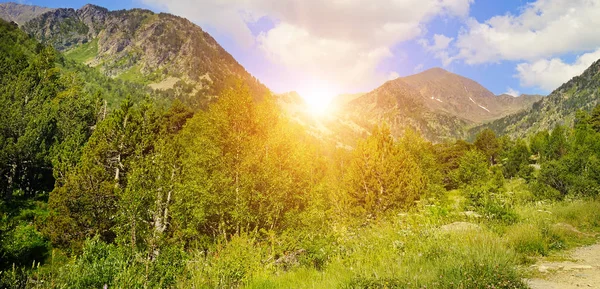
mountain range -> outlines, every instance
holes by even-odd
[[[433,68],[418,74],[389,81],[372,91],[350,102],[347,107],[345,116],[358,122],[374,125],[386,120],[390,125],[393,133],[398,135],[408,128],[421,132],[426,138],[436,141],[452,138],[463,138],[467,132],[464,128],[497,119],[520,111],[529,107],[543,97],[535,95],[523,95],[519,97],[504,95],[497,96],[476,82],[472,80],[439,68]]]
[[[74,61],[90,67],[109,77],[147,86],[178,99],[193,108],[201,108],[218,96],[222,90],[240,81],[249,87],[254,99],[258,100],[270,93],[269,89],[249,73],[207,33],[189,20],[169,14],[140,9],[112,11],[89,3],[79,9],[63,8],[54,9],[4,2],[0,7],[0,18],[17,24],[24,31],[42,43],[50,45]],[[418,131],[428,140],[435,142],[469,137],[485,128],[491,128],[503,135],[522,136],[560,124],[570,124],[577,109],[591,109],[597,102],[600,64],[596,63],[582,75],[563,85],[547,97],[536,95],[496,95],[475,81],[439,68],[434,68],[417,74],[388,81],[370,92],[337,96],[332,103],[337,108],[325,118],[319,119],[310,116],[302,99],[297,93],[287,93],[276,96],[283,110],[319,137],[330,138],[343,145],[352,145],[352,140],[367,134],[376,125],[387,121],[394,136],[399,136],[409,129]]]
[[[193,106],[200,106],[216,96],[226,87],[231,86],[236,79],[247,84],[255,98],[259,99],[268,93],[268,89],[249,73],[207,33],[187,19],[164,13],[157,14],[148,10],[139,9],[112,11],[101,7],[89,4],[77,10],[69,8],[50,9],[33,6],[8,3],[0,7],[0,16],[6,20],[19,19],[18,23],[23,30],[44,44],[49,44],[68,57],[97,69],[108,76],[147,85],[155,89],[172,91],[185,102]]]
[[[512,137],[524,137],[543,130],[549,130],[558,125],[564,125],[569,126],[573,125],[577,111],[581,110],[590,112],[596,105],[600,104],[600,59],[589,67],[580,75],[575,77],[555,90],[548,96],[533,104],[531,108],[476,127],[472,128],[469,134],[472,136],[486,128],[490,128],[499,134],[508,135]]]

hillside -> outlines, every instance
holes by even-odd
[[[8,22],[14,22],[20,25],[22,25],[28,21],[40,15],[53,10],[54,9],[42,7],[29,5],[25,5],[9,2],[7,3],[0,3],[0,18]]]
[[[249,86],[255,98],[258,99],[268,93],[268,89],[249,73],[207,33],[187,19],[164,13],[157,14],[148,10],[139,9],[111,11],[101,7],[89,4],[77,10],[71,9],[57,9],[44,13],[22,25],[22,29],[43,43],[51,45],[63,52],[70,58],[95,68],[108,76],[147,85],[155,89],[168,91],[188,104],[195,107],[201,106],[237,81],[242,81]]]
[[[478,132],[486,128],[490,128],[499,134],[504,134],[514,137],[522,137],[527,136],[542,130],[551,130],[557,125],[564,125],[571,126],[575,119],[575,115],[578,110],[591,111],[596,105],[600,103],[600,98],[598,92],[600,88],[600,61],[597,61],[586,70],[579,76],[575,77],[555,90],[548,96],[533,104],[531,108],[474,128],[470,131],[470,135],[474,135]]]
[[[473,80],[451,73],[440,68],[434,68],[418,74],[389,81],[369,93],[345,94],[334,97],[330,104],[329,114],[315,118],[300,96],[294,92],[278,95],[280,107],[297,122],[301,124],[312,134],[319,138],[332,140],[340,146],[354,146],[357,139],[366,136],[375,126],[387,121],[394,136],[399,137],[408,129],[418,131],[428,140],[438,142],[466,137],[470,127],[525,110],[543,97],[538,95],[524,95],[517,97],[504,94],[497,96]]]
[[[459,117],[474,123],[478,123],[501,117],[520,110],[535,102],[540,97],[523,97],[515,98],[511,96],[505,95],[496,96],[490,91],[473,80],[464,77],[444,70],[440,68],[434,68],[418,74],[399,79],[416,90],[417,90],[424,101],[425,106],[433,111],[445,112],[453,116]]]
[[[367,128],[383,121],[390,123],[393,134],[399,135],[408,128],[421,132],[428,140],[439,141],[464,137],[467,127],[473,125],[500,118],[527,108],[542,97],[525,95],[517,98],[507,95],[497,96],[473,80],[451,73],[440,68],[434,68],[415,75],[389,81],[378,88],[349,102],[343,116]]]

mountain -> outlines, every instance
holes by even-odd
[[[14,22],[20,25],[22,25],[28,21],[40,15],[53,10],[53,9],[44,7],[16,4],[18,3],[7,2],[9,3],[0,3],[0,18],[8,22]]]
[[[346,118],[368,129],[378,123],[385,121],[389,123],[394,134],[399,135],[409,128],[419,131],[429,140],[436,141],[466,137],[466,128],[475,125],[494,120],[530,107],[534,102],[540,100],[541,96],[524,95],[516,98],[508,95],[497,96],[476,82],[472,80],[439,68],[434,68],[418,74],[389,81],[374,90],[351,101],[346,105],[345,114]]]
[[[580,75],[575,77],[555,90],[548,96],[533,104],[531,108],[474,128],[470,130],[470,135],[474,135],[478,132],[486,128],[490,128],[499,134],[504,134],[514,137],[522,137],[527,136],[539,131],[552,129],[557,125],[565,125],[569,126],[573,124],[577,110],[591,111],[600,101],[600,60],[598,60]]]
[[[421,73],[399,79],[418,91],[423,100],[424,105],[432,111],[444,112],[450,115],[465,119],[470,122],[477,123],[483,122],[499,118],[506,115],[514,113],[525,108],[541,98],[538,96],[526,96],[516,98],[505,94],[497,96],[475,81],[439,68],[434,68]]]
[[[157,14],[148,10],[139,9],[112,11],[98,6],[88,4],[77,10],[66,8],[55,9],[42,14],[22,24],[22,29],[43,43],[52,45],[70,58],[95,68],[108,76],[146,85],[158,90],[168,90],[191,106],[202,106],[217,95],[225,88],[233,85],[237,80],[246,83],[257,100],[270,91],[251,75],[207,33],[187,19],[164,13]]]

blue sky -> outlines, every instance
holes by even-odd
[[[440,67],[473,79],[498,95],[510,90],[515,93],[547,94],[563,82],[580,73],[600,56],[600,39],[593,27],[600,25],[600,2],[592,0],[563,1],[559,0],[404,0],[400,1],[384,0],[363,1],[349,0],[342,5],[332,1],[272,0],[225,1],[191,0],[96,0],[91,3],[114,10],[137,7],[176,14],[188,18],[206,30],[251,73],[276,92],[295,90],[310,93],[337,93],[369,91],[392,77],[409,75],[433,67]],[[27,0],[20,3],[52,7],[67,7],[78,8],[90,1],[65,1]]]

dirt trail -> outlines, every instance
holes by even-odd
[[[540,262],[534,266],[541,274],[540,278],[531,279],[527,282],[532,289],[560,289],[583,288],[593,288],[600,289],[600,243],[594,245],[578,248],[572,251],[569,258],[574,261],[556,262]]]

